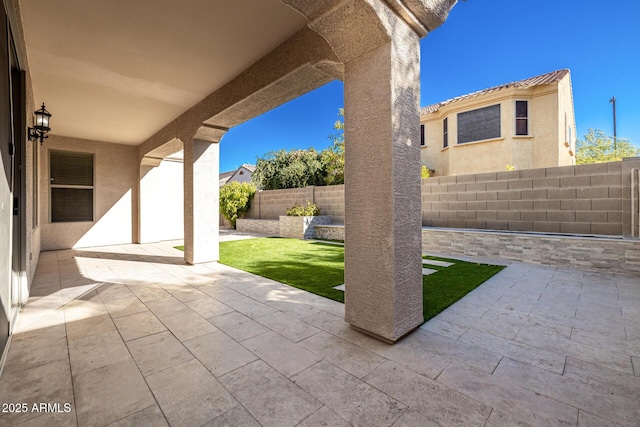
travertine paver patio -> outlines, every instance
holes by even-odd
[[[350,329],[343,321],[343,305],[275,282],[217,264],[187,266],[171,243],[146,245],[129,245],[41,253],[30,303],[25,307],[0,380],[0,395],[3,403],[28,403],[28,413],[0,413],[0,425],[57,425],[290,426],[402,426],[459,425],[472,426],[639,425],[640,413],[640,278],[513,264],[397,345],[389,346]],[[60,413],[31,412],[33,403],[60,403]],[[70,413],[65,413],[63,403],[70,403]]]

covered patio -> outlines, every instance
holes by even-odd
[[[188,265],[175,247],[181,241],[152,244],[113,246],[42,252],[29,301],[23,309],[11,343],[0,386],[3,404],[29,402],[28,412],[2,412],[0,425],[13,425],[296,426],[427,426],[432,425],[529,426],[635,426],[640,418],[640,289],[637,278],[514,263],[398,344],[388,345],[352,329],[344,320],[344,305],[282,284],[214,263]],[[42,411],[32,411],[32,404],[49,403]]]

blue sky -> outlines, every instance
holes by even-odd
[[[470,0],[457,2],[445,24],[421,40],[421,107],[471,92],[563,68],[571,69],[578,137],[582,138],[589,128],[601,129],[608,134],[613,135],[612,96],[617,98],[617,135],[640,146],[640,14],[640,0],[621,0],[607,3],[591,0]],[[272,150],[313,147],[320,150],[328,146],[338,109],[343,106],[343,84],[337,80],[230,130],[221,141],[220,171],[232,170],[243,163],[255,163],[256,158]]]

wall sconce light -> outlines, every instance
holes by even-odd
[[[51,114],[45,109],[45,105],[43,102],[41,109],[34,111],[35,119],[35,124],[33,128],[28,128],[28,136],[29,140],[34,141],[40,140],[41,146],[45,138],[48,138],[47,133],[51,130],[49,126],[49,121]]]

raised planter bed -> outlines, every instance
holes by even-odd
[[[314,238],[314,229],[316,225],[326,225],[331,224],[333,218],[329,215],[322,215],[318,216],[279,216],[279,233],[281,237],[288,237],[302,239],[310,239]]]

